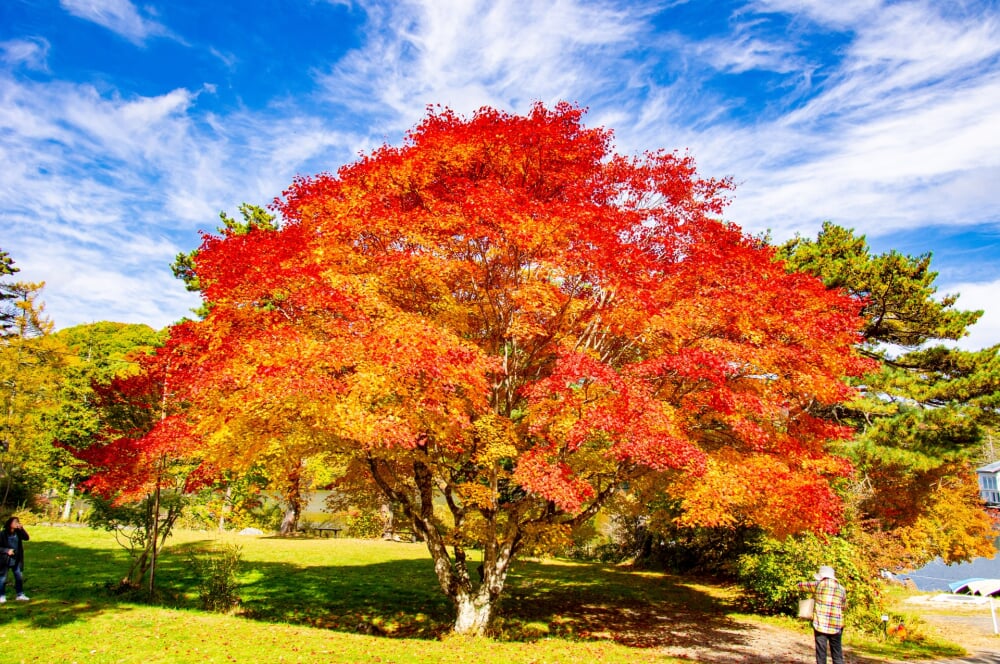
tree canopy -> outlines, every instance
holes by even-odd
[[[51,469],[64,490],[80,479],[80,468],[67,456],[66,449],[84,449],[102,435],[102,427],[107,426],[106,415],[100,411],[101,400],[93,388],[96,384],[99,391],[112,382],[115,377],[135,374],[141,369],[131,358],[137,355],[148,354],[160,343],[160,335],[147,325],[109,322],[99,322],[70,327],[54,333],[54,337],[64,345],[68,351],[59,392],[59,406],[51,415],[49,425],[51,439],[58,441],[59,453],[63,458]]]
[[[58,393],[68,354],[65,347],[51,335],[52,323],[45,315],[40,296],[44,284],[39,283],[14,282],[2,284],[2,290],[9,298],[4,304],[4,332],[0,337],[0,449],[0,504],[29,504],[43,487],[50,472],[55,451],[49,436],[49,418],[58,406]]]
[[[480,632],[487,626],[515,554],[562,539],[615,495],[639,481],[657,481],[682,503],[681,520],[690,524],[752,523],[774,532],[835,531],[843,512],[834,485],[852,472],[849,462],[828,452],[829,443],[851,431],[824,417],[852,394],[842,377],[861,374],[873,366],[853,352],[862,324],[857,301],[809,275],[785,272],[768,246],[719,219],[730,182],[699,177],[690,156],[660,151],[629,158],[612,152],[610,131],[582,125],[583,110],[564,104],[550,110],[538,104],[524,117],[486,108],[465,119],[446,109],[432,110],[399,147],[384,146],[333,173],[298,178],[275,204],[281,224],[251,224],[207,236],[182,269],[210,305],[201,320],[176,324],[149,369],[162,380],[166,417],[138,442],[162,440],[158,430],[183,425],[201,437],[197,458],[214,468],[240,470],[264,458],[338,455],[400,507],[429,548],[442,589],[455,603],[457,631]],[[466,549],[472,543],[484,552],[479,574],[470,570]]]

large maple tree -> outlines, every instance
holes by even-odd
[[[787,274],[768,247],[720,218],[730,182],[699,177],[689,156],[662,151],[629,158],[612,152],[610,131],[583,126],[581,109],[563,103],[550,110],[538,104],[523,117],[485,108],[467,118],[436,108],[397,146],[384,146],[335,172],[297,179],[275,204],[281,224],[205,236],[189,267],[208,306],[204,319],[173,327],[172,343],[186,348],[186,359],[173,378],[206,462],[234,471],[286,450],[289,459],[338,454],[397,505],[428,546],[441,587],[455,605],[457,632],[486,631],[517,552],[562,539],[616,493],[654,477],[681,501],[685,523],[752,523],[777,532],[836,530],[842,510],[833,485],[851,471],[848,463],[826,452],[827,443],[846,432],[816,414],[851,395],[842,378],[866,366],[852,351],[861,325],[858,303],[805,274]]]

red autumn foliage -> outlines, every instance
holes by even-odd
[[[178,340],[184,336],[177,333],[173,340],[155,355],[144,355],[133,358],[139,366],[139,373],[114,378],[109,384],[94,384],[95,399],[104,424],[99,436],[91,446],[70,451],[81,461],[87,464],[91,474],[84,486],[98,496],[121,503],[139,499],[152,492],[154,485],[164,480],[168,463],[182,460],[187,469],[180,481],[190,489],[209,481],[214,475],[204,468],[198,473],[189,472],[199,464],[190,461],[197,451],[200,441],[178,403],[177,395],[170,391],[171,365],[179,367]]]

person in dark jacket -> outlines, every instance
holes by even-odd
[[[23,542],[31,539],[17,517],[10,517],[5,523],[3,529],[0,533],[0,563],[4,563],[0,567],[0,603],[6,602],[6,584],[8,572],[13,571],[15,580],[16,600],[26,601],[30,599],[23,592],[24,549]]]

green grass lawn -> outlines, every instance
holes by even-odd
[[[658,647],[690,640],[710,644],[727,642],[739,628],[731,591],[657,573],[628,571],[617,566],[563,561],[518,561],[510,577],[495,639],[467,639],[450,636],[451,608],[437,585],[425,545],[363,540],[225,536],[221,541],[214,533],[179,532],[169,541],[157,572],[159,595],[155,603],[111,595],[104,587],[124,575],[128,559],[111,534],[86,528],[33,526],[26,548],[26,592],[33,600],[0,605],[0,647],[6,661],[155,663],[160,662],[538,662],[623,662],[681,662],[658,653]],[[217,614],[200,610],[197,582],[188,560],[223,542],[242,546],[244,565],[239,577],[241,605],[234,614]],[[10,577],[7,598],[14,597]]]
[[[242,545],[244,564],[240,575],[242,606],[232,616],[200,611],[196,583],[188,557],[221,541],[211,533],[180,532],[169,541],[157,573],[160,596],[156,605],[112,596],[104,587],[124,574],[128,559],[109,533],[84,528],[33,526],[26,547],[26,590],[31,602],[13,602],[13,578],[8,578],[8,602],[0,608],[0,647],[6,661],[69,662],[416,662],[673,662],[650,649],[586,635],[600,626],[574,618],[580,602],[595,602],[606,595],[641,604],[647,579],[602,566],[523,563],[509,584],[508,606],[517,610],[501,619],[506,634],[498,640],[449,637],[450,606],[437,586],[424,545],[360,540],[226,536],[225,541]],[[386,636],[358,633],[358,625],[375,624]]]

